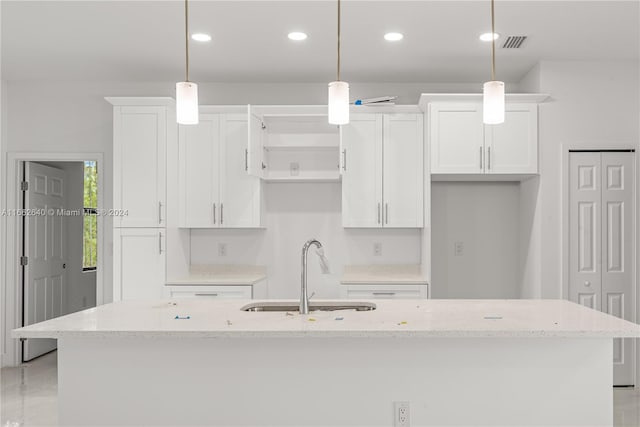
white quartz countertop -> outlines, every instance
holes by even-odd
[[[280,312],[244,312],[239,309],[254,300],[215,300],[177,299],[148,302],[121,302],[104,305],[12,331],[13,338],[101,337],[106,338],[135,337],[245,338],[258,337],[340,337],[363,338],[386,337],[415,337],[419,338],[438,337],[583,337],[587,338],[640,337],[640,326],[630,322],[563,300],[375,300],[376,310],[359,312],[351,311],[313,312],[308,315]]]
[[[422,274],[420,265],[345,265],[341,281],[342,284],[374,284],[378,283],[391,284],[426,284],[427,282]]]
[[[191,265],[189,274],[186,276],[167,280],[165,285],[183,285],[185,286],[192,285],[253,285],[267,278],[265,266],[241,265]]]

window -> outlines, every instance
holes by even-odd
[[[95,271],[97,267],[97,207],[97,166],[95,161],[84,161],[84,213],[83,218],[84,222],[83,233],[83,271]]]

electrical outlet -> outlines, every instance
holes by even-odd
[[[409,402],[394,402],[394,427],[410,427],[410,406]]]
[[[227,244],[225,243],[219,243],[218,248],[218,252],[219,256],[223,257],[227,255]]]
[[[454,255],[457,256],[462,256],[464,253],[464,243],[462,242],[455,242],[454,245]]]
[[[293,176],[297,176],[299,175],[300,167],[299,163],[297,162],[291,162],[290,165],[290,175]]]
[[[375,242],[373,246],[373,255],[376,256],[381,256],[382,254],[382,244],[379,242]]]

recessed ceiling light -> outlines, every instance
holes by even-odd
[[[291,32],[288,35],[289,40],[300,41],[307,39],[307,34],[306,34],[302,32]]]
[[[384,35],[385,40],[390,41],[399,41],[403,39],[403,34],[395,32],[389,32]]]
[[[479,36],[479,39],[482,41],[489,42],[493,40],[496,40],[501,36],[497,33],[484,33]]]
[[[194,33],[196,34],[192,34],[191,38],[195,41],[202,42],[208,42],[212,40],[212,38],[210,35],[202,33]]]

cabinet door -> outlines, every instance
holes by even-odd
[[[483,157],[484,147],[484,131],[482,119],[482,108],[480,103],[434,103],[429,106],[429,114],[431,170],[431,174],[476,174],[484,172],[484,161]]]
[[[424,145],[423,130],[423,116],[419,114],[384,114],[383,159],[383,217],[384,227],[422,227],[424,207],[423,202],[424,186],[423,149]]]
[[[352,116],[349,124],[341,127],[342,165],[342,215],[344,227],[382,227],[382,114],[357,114]]]
[[[247,117],[243,115],[223,114],[221,118],[220,127],[221,142],[220,147],[220,225],[227,228],[260,227],[261,199],[261,183],[259,178],[248,174],[248,152],[246,144],[247,126]]]
[[[114,230],[114,251],[113,262],[114,272],[113,276],[114,284],[113,290],[114,294],[114,301],[127,300],[154,299],[162,298],[166,275],[165,270],[165,229],[141,228],[122,228]]]
[[[168,109],[164,107],[114,107],[114,208],[128,211],[128,215],[114,218],[114,227],[160,227],[165,225],[167,114]]]
[[[497,125],[485,125],[486,144],[486,172],[496,174],[533,174],[538,173],[538,146],[537,123],[537,105],[527,104],[506,104],[505,122]]]
[[[218,114],[201,114],[199,124],[179,126],[179,175],[180,223],[181,227],[198,228],[208,228],[217,227],[219,223],[220,207],[218,203],[219,195],[219,188],[218,177],[219,173],[220,119]]]
[[[247,173],[259,178],[264,178],[264,147],[265,129],[262,117],[256,113],[250,104],[248,107],[247,150]]]

